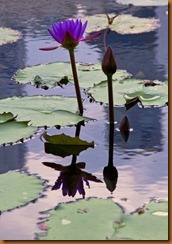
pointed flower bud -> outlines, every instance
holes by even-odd
[[[107,48],[102,61],[102,69],[106,76],[111,76],[116,72],[117,68],[117,67],[114,54],[112,49],[110,46]]]

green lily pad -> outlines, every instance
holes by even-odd
[[[143,240],[168,240],[168,201],[156,202],[153,201],[149,203],[142,209],[129,216],[126,215],[122,217],[121,222],[125,223],[125,227],[117,230],[112,239],[118,240],[122,239]]]
[[[102,199],[92,198],[88,200],[81,200],[71,203],[59,204],[55,210],[50,210],[42,213],[49,215],[49,219],[43,223],[47,234],[39,234],[39,239],[42,240],[123,240],[168,240],[168,202],[165,201],[161,202],[151,202],[144,206],[144,208],[138,210],[134,213],[129,215],[124,213],[121,207],[110,199]]]
[[[135,6],[159,6],[168,5],[168,1],[164,0],[143,0],[145,1],[141,0],[116,0],[117,3],[122,4],[131,4]]]
[[[51,63],[43,65],[39,65],[30,67],[27,67],[23,69],[18,70],[16,74],[13,77],[16,81],[23,84],[30,83],[33,85],[38,85],[37,83],[35,84],[35,78],[39,84],[40,87],[47,87],[52,88],[56,86],[60,83],[65,80],[68,80],[74,83],[71,69],[71,65],[70,63],[66,63],[54,62],[56,63]],[[87,88],[91,87],[95,84],[97,84],[106,79],[106,77],[101,68],[101,64],[81,64],[77,63],[76,65],[78,70],[78,74],[79,82],[81,88]],[[131,76],[131,75],[124,70],[117,70],[113,78],[116,80],[116,79],[121,80]]]
[[[17,141],[22,141],[27,138],[28,138],[36,132],[37,128],[32,126],[28,126],[29,121],[20,121],[12,120],[12,119],[4,122],[0,122],[0,145],[10,143],[19,142]],[[0,114],[0,118],[2,118],[3,116],[2,115],[4,114]],[[7,119],[7,118],[5,115],[4,117],[6,117],[5,119]]]
[[[81,140],[79,137],[74,137],[68,136],[64,134],[56,135],[49,136],[45,131],[43,135],[44,139],[49,143],[45,143],[45,151],[46,153],[50,153],[58,156],[65,157],[71,155],[79,155],[80,152],[89,148],[90,147],[94,148],[94,142],[89,142]]]
[[[15,30],[13,30],[9,28],[0,27],[0,45],[6,44],[7,43],[11,43],[17,41],[20,37],[20,32],[19,32]]]
[[[113,225],[113,221],[120,219],[122,213],[122,209],[118,205],[114,204],[111,199],[106,200],[100,199],[95,199],[93,198],[88,200],[80,200],[76,202],[64,204],[59,204],[56,209],[45,212],[45,214],[50,214],[50,219],[45,223],[48,228],[47,235],[41,236],[41,234],[39,240],[104,240],[108,237],[109,239],[114,231]]]
[[[57,125],[63,126],[68,125],[72,125],[77,123],[80,121],[86,121],[90,120],[89,118],[77,115],[77,111],[78,107],[76,99],[71,97],[67,98],[59,96],[45,96],[47,97],[39,96],[34,96],[32,97],[23,97],[21,98],[15,97],[3,99],[0,100],[0,113],[10,112],[17,116],[17,121],[30,121],[29,125],[41,127],[42,126],[49,126],[51,127]]]
[[[120,81],[113,81],[113,89],[114,105],[121,106],[125,105],[127,101],[136,98],[145,106],[162,106],[166,104],[168,100],[168,82],[166,81],[162,82],[158,81],[145,81],[137,79],[135,79],[129,78],[131,79],[127,79]],[[102,81],[100,84],[96,85],[88,91],[95,100],[101,102],[108,103],[108,85],[107,81]]]
[[[90,16],[86,16],[85,19],[88,20],[89,24],[86,30],[86,32],[91,33],[89,32],[99,31],[107,28],[107,27],[111,29],[111,31],[114,31],[121,34],[137,34],[141,33],[148,32],[158,29],[160,26],[159,19],[151,18],[141,18],[127,14],[123,15],[109,15],[110,19],[116,16],[110,25],[108,22],[109,22],[107,16],[104,14],[95,14],[97,15]]]
[[[44,185],[43,187],[44,181],[39,179],[35,176],[28,175],[24,173],[20,173],[15,171],[9,171],[8,173],[2,174],[0,176],[0,200],[1,198],[0,205],[0,212],[1,212],[13,209],[24,205],[25,205],[41,196],[40,195],[44,187]]]
[[[5,113],[5,112],[2,114],[0,114],[0,124],[3,123],[8,122],[15,119],[14,115],[11,113]]]

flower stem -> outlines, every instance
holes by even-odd
[[[113,95],[113,88],[112,79],[112,75],[108,75],[110,76],[107,76],[108,80],[108,91],[109,107],[109,121],[110,123],[114,123],[114,110]]]
[[[78,106],[80,115],[84,114],[83,113],[83,107],[81,95],[80,90],[78,78],[76,67],[74,52],[73,48],[72,50],[69,50],[70,57],[72,70],[73,74],[74,81],[76,94],[77,98]]]

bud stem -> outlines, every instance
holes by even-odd
[[[74,52],[74,49],[70,50],[69,51],[70,57],[72,70],[73,74],[74,81],[76,94],[78,105],[80,115],[84,114],[83,113],[83,107],[81,95],[80,90],[78,78],[76,67]]]
[[[108,80],[108,91],[109,107],[109,121],[110,123],[114,123],[114,110],[113,95],[113,88],[112,79],[112,75],[108,75],[110,76],[107,76]]]

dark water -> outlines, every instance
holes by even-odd
[[[54,94],[72,96],[76,94],[72,85],[66,89],[56,88],[44,91],[28,85],[18,85],[11,78],[18,69],[28,66],[57,61],[69,61],[68,52],[62,48],[48,53],[40,52],[39,48],[49,44],[53,46],[54,42],[47,32],[47,28],[51,27],[52,22],[74,17],[81,17],[87,14],[104,13],[106,9],[110,13],[128,13],[140,17],[152,17],[160,19],[161,26],[158,30],[147,33],[132,35],[121,35],[112,31],[107,38],[107,43],[113,47],[119,69],[125,69],[137,78],[157,80],[167,80],[168,73],[167,34],[168,26],[167,6],[155,7],[139,7],[120,5],[112,1],[64,1],[43,0],[37,1],[10,1],[0,0],[0,25],[18,30],[22,33],[22,38],[14,43],[0,46],[0,99],[15,96],[36,95],[40,94],[45,95]],[[86,190],[86,196],[103,197],[103,198],[111,196],[129,212],[134,210],[152,198],[168,198],[168,107],[154,108],[140,108],[136,106],[126,112],[124,108],[115,108],[115,117],[114,152],[113,159],[119,175],[116,190],[111,194],[106,188],[105,183],[101,184],[91,183],[91,188]],[[55,162],[67,165],[71,163],[71,156],[63,159],[44,152],[44,146],[39,137],[43,129],[33,139],[24,143],[0,148],[0,174],[6,173],[10,170],[24,169],[31,173],[35,173],[44,179],[49,180],[49,184],[53,185],[57,177],[57,172],[42,165],[43,161]],[[82,95],[85,99],[84,106],[84,115],[97,119],[97,121],[90,122],[81,128],[80,138],[89,141],[95,140],[96,146],[81,153],[78,157],[78,162],[86,162],[86,170],[103,180],[103,169],[108,163],[109,136],[108,107],[97,103],[90,103],[83,91]],[[4,213],[0,216],[0,239],[22,240],[23,239],[32,240],[39,231],[37,224],[41,211],[52,208],[60,202],[68,201],[72,198],[63,197],[60,191],[53,191],[49,188],[46,192],[46,196],[25,207]],[[79,45],[76,51],[76,60],[79,62],[100,63],[104,52],[103,36],[99,38]],[[124,142],[117,128],[124,115],[127,115],[132,129],[128,142]],[[54,128],[48,129],[48,134],[63,133],[74,136],[76,127],[66,127],[59,130]],[[73,200],[80,198],[79,194]]]

